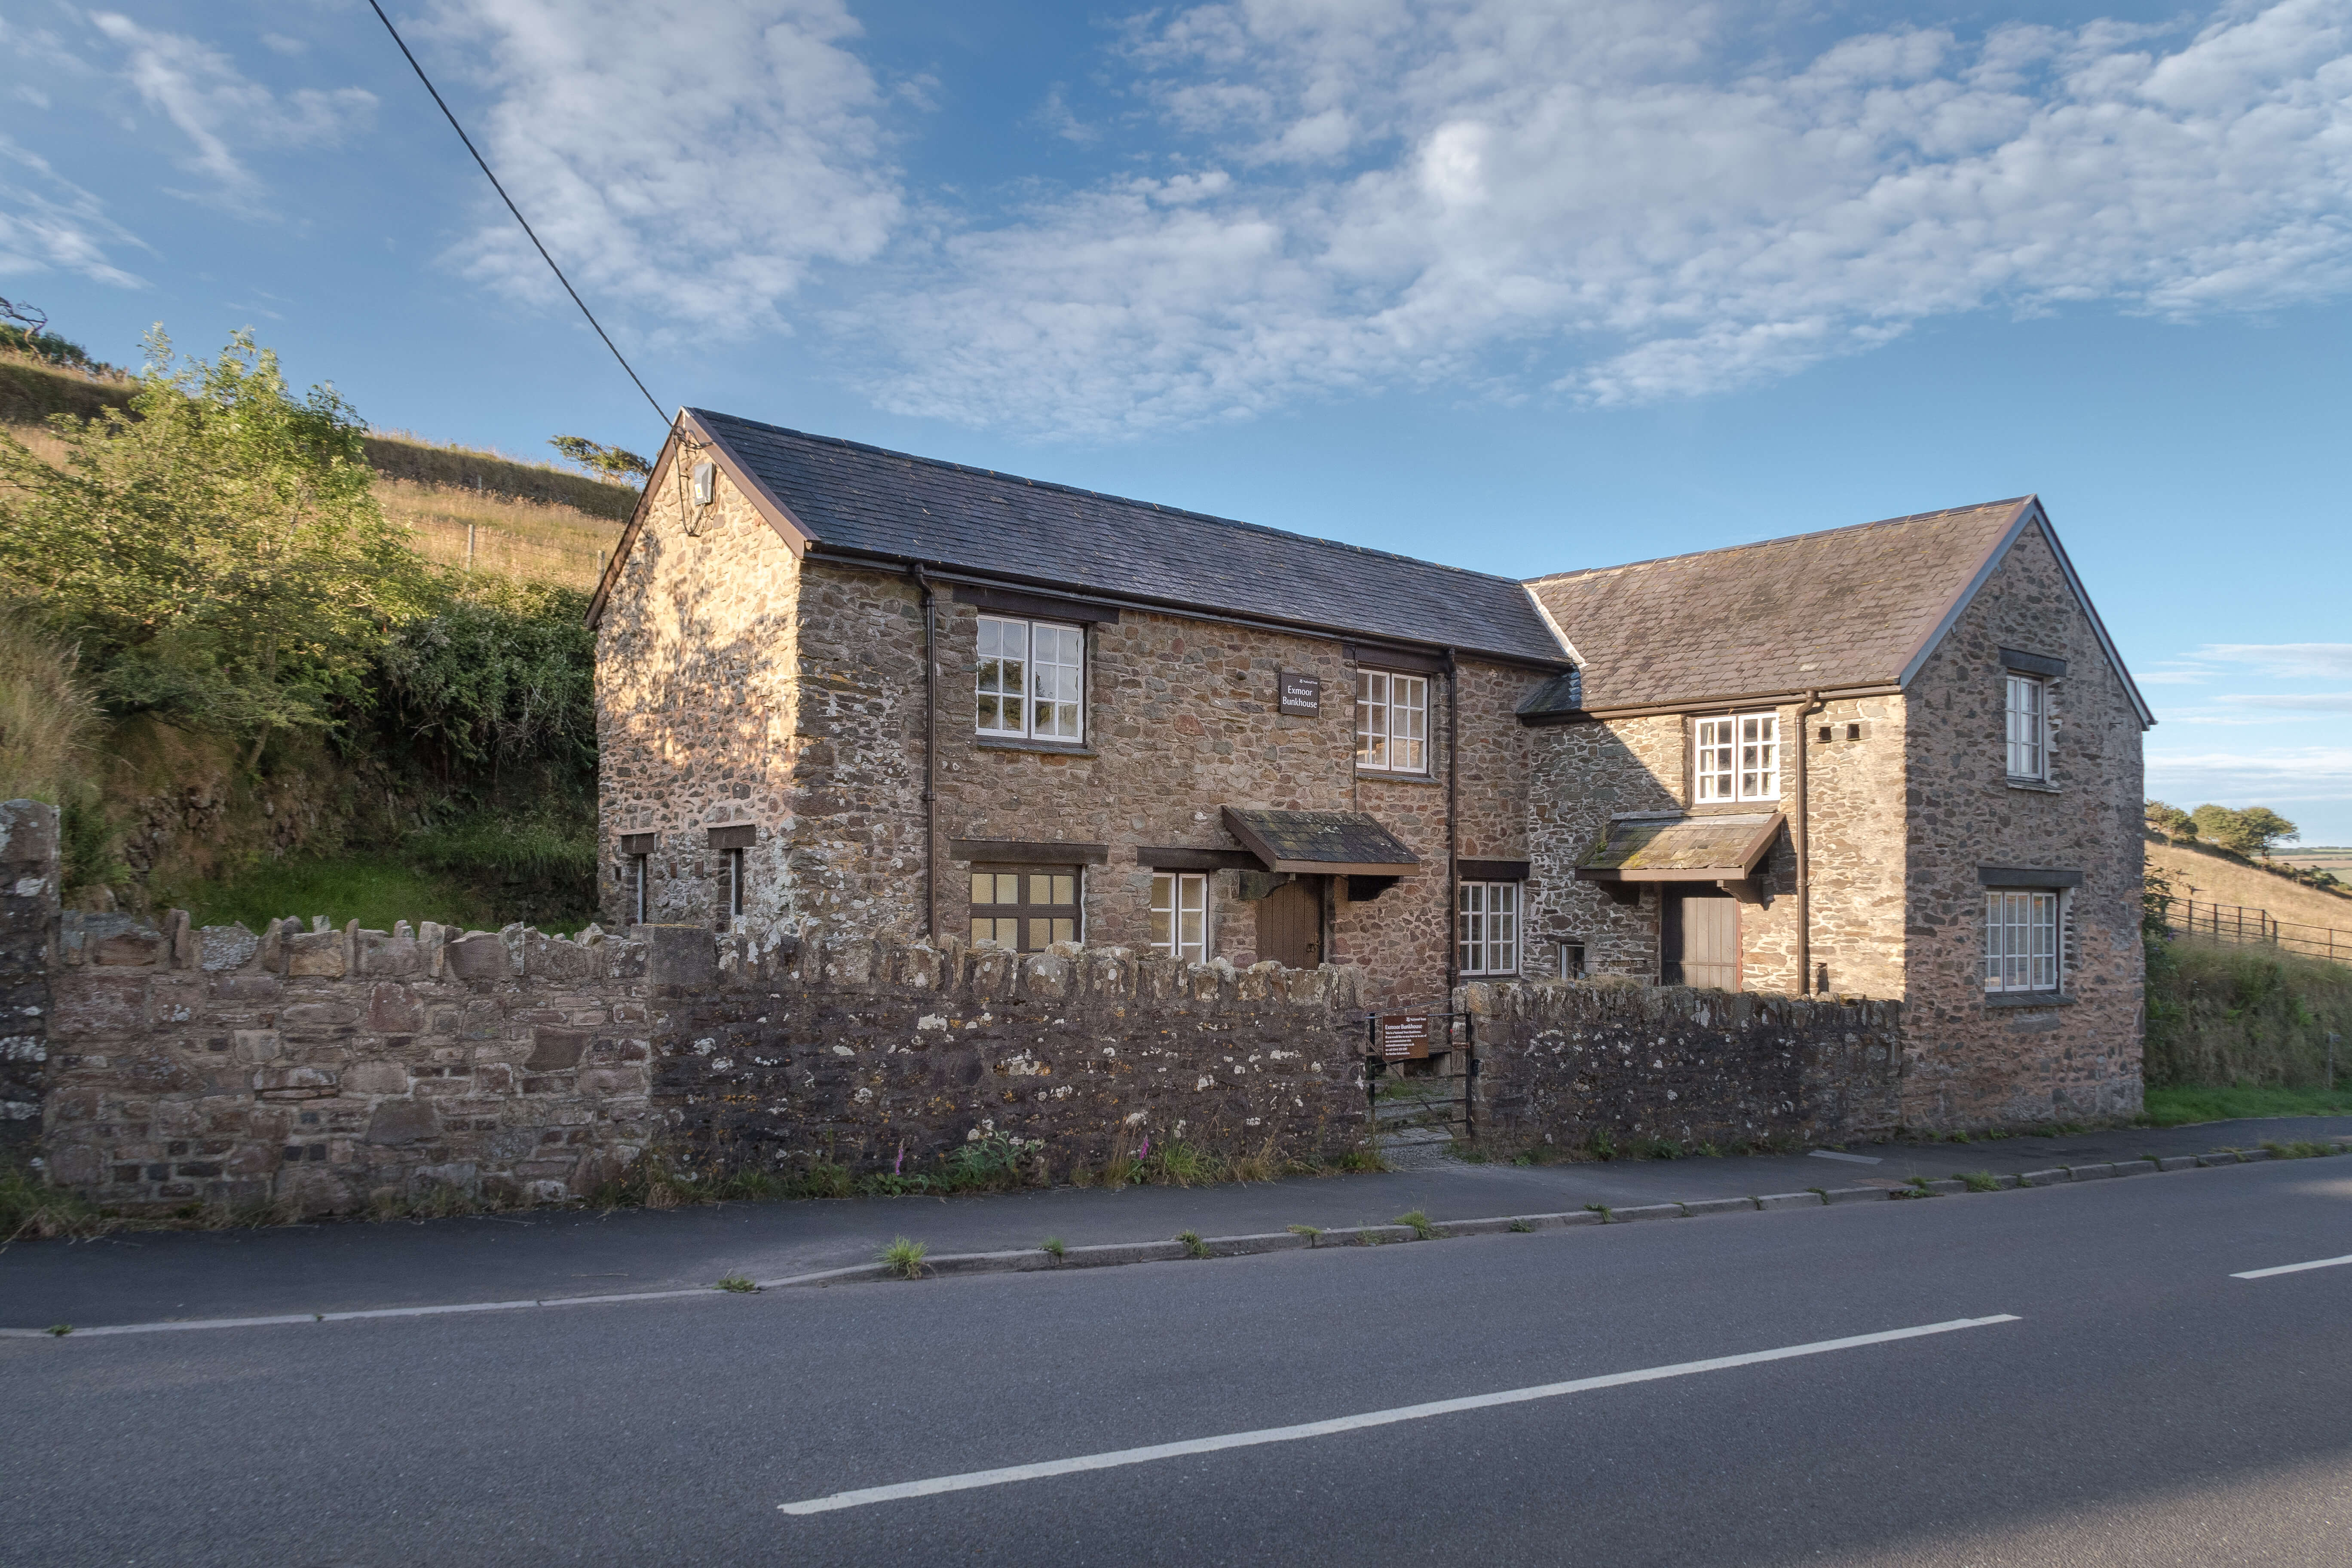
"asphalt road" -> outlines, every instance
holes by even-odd
[[[2233,1272],[2352,1253],[2352,1161],[2310,1161],[1968,1198],[1055,1274],[1028,1274],[451,1318],[0,1343],[6,1461],[0,1465],[0,1559],[30,1564],[1108,1563],[1294,1563],[2110,1564],[2345,1563],[2352,1550],[2352,1265],[2242,1281]],[[1969,1319],[2016,1320],[1259,1445],[793,1516],[778,1506],[861,1489],[1234,1433]]]
[[[2126,1129],[1954,1144],[1885,1143],[1860,1148],[1864,1163],[1794,1155],[1523,1166],[1450,1163],[1432,1169],[1203,1187],[1030,1191],[978,1197],[740,1203],[657,1212],[552,1210],[424,1223],[344,1223],[192,1233],[133,1233],[89,1242],[18,1242],[0,1249],[0,1328],[107,1324],[590,1295],[708,1285],[732,1272],[761,1280],[869,1261],[893,1236],[910,1236],[939,1254],[1034,1247],[1050,1235],[1075,1245],[1165,1239],[1188,1227],[1208,1237],[1277,1231],[1295,1222],[1331,1228],[1386,1222],[1410,1209],[1447,1220],[1801,1191],[1811,1186],[1898,1185],[1915,1173],[1939,1178],[1975,1169],[2004,1173],[2352,1134],[2352,1118],[2299,1118],[2210,1123],[2168,1130]]]

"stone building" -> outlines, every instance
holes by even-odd
[[[1905,1002],[1904,1121],[1969,1126],[2137,1104],[2139,731],[2150,720],[2037,502],[2029,498],[1660,562],[1520,582],[688,409],[681,417],[596,595],[604,912],[617,923],[799,924],[1043,951],[1063,942],[1283,966],[1358,963],[1384,1007],[1444,999],[1461,981],[1612,973],[1654,982]]]

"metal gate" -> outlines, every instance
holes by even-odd
[[[1475,1131],[1472,1083],[1477,1068],[1472,1016],[1434,1009],[1407,1007],[1366,1017],[1367,1084],[1375,1146],[1386,1156],[1438,1152],[1471,1139]]]

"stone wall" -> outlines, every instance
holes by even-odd
[[[60,886],[58,817],[54,807],[28,800],[0,802],[0,1157],[12,1157],[37,1139],[47,1077],[47,1028],[51,1002],[49,956],[56,931]]]
[[[53,1179],[114,1207],[284,1201],[307,1212],[345,1212],[439,1184],[523,1204],[587,1195],[650,1150],[677,1164],[790,1166],[824,1158],[866,1171],[905,1158],[908,1172],[987,1131],[1039,1141],[1055,1174],[1151,1140],[1292,1157],[1345,1152],[1368,1133],[1356,973],[1181,965],[1110,950],[1070,948],[1032,956],[858,938],[835,942],[690,926],[645,926],[570,941],[512,926],[501,931],[304,930],[297,923],[192,930],[177,912],[156,927],[115,915],[63,917],[47,1040],[46,1149]]]
[[[655,1097],[673,1137],[720,1162],[779,1168],[830,1160],[857,1169],[932,1170],[934,1156],[991,1131],[1039,1142],[1053,1177],[1175,1140],[1224,1153],[1336,1157],[1360,1145],[1370,1131],[1362,1058],[1360,971],[1184,964],[1125,950],[1066,946],[1037,955],[970,947],[952,937],[939,946],[860,940],[795,958],[728,959],[714,984],[657,985],[654,995]],[[666,943],[709,949],[706,935],[674,930],[654,932],[656,973],[667,970]]]
[[[1906,1121],[1927,1128],[1974,1127],[2128,1116],[2141,1107],[2144,955],[2138,927],[2144,864],[2141,729],[2126,693],[2038,525],[2023,531],[1915,679],[1909,692],[1906,998],[1911,1058],[1906,1079]],[[2021,1007],[1988,997],[1983,985],[1982,866],[2081,871],[2084,882],[2066,894],[2063,995]],[[2011,784],[2005,775],[2003,647],[2067,660],[2067,675],[2050,683],[2051,778],[2045,785]]]
[[[1902,1005],[1894,1002],[1837,1002],[1602,982],[1467,985],[1460,1005],[1472,1014],[1479,1065],[1474,1116],[1480,1143],[1504,1152],[1542,1144],[1580,1148],[1604,1131],[1622,1148],[1631,1140],[1661,1138],[1693,1149],[1790,1139],[1817,1142],[1885,1136],[1899,1121]]]

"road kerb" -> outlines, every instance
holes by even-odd
[[[343,1322],[713,1297],[730,1293],[714,1286],[597,1295],[94,1326],[57,1334],[37,1327],[0,1329],[0,1338],[79,1338],[216,1329]],[[1858,1187],[1630,1206],[1604,1212],[1591,1210],[1434,1222],[1432,1238],[1482,1236],[1726,1213],[1803,1208],[1913,1195],[1911,1188]],[[920,1277],[1040,1271],[1179,1260],[1198,1256],[1188,1242],[1173,1240],[1074,1246],[1055,1256],[1041,1247],[925,1258]],[[1256,1233],[1210,1238],[1199,1244],[1209,1257],[1239,1257],[1314,1247],[1396,1244],[1422,1238],[1412,1226],[1376,1225],[1307,1233]],[[2271,1160],[2266,1151],[2216,1151],[2207,1155],[2046,1170],[1994,1178],[2002,1188],[2049,1186],[2074,1180]],[[877,1261],[755,1281],[757,1290],[770,1290],[881,1281],[898,1277],[894,1269]],[[1926,1183],[1924,1191],[1940,1194],[1963,1190],[1965,1184],[1948,1180]]]

